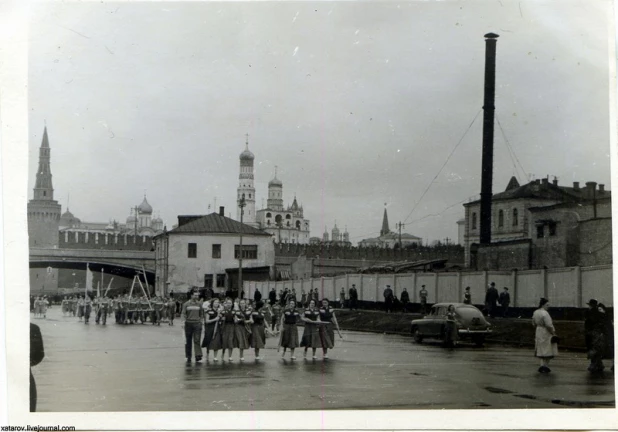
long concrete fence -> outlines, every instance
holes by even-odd
[[[465,287],[471,287],[472,300],[473,304],[484,304],[486,287],[494,281],[499,292],[505,287],[509,288],[512,307],[536,307],[541,296],[549,299],[552,307],[584,307],[589,298],[595,298],[609,307],[613,306],[613,274],[611,265],[590,267],[572,267],[543,270],[452,272],[396,274],[347,274],[342,276],[282,281],[244,281],[243,288],[246,297],[253,298],[255,291],[259,290],[265,299],[272,288],[278,292],[286,288],[290,290],[295,289],[299,300],[302,291],[307,292],[311,289],[317,288],[321,298],[338,299],[342,287],[345,291],[347,300],[350,287],[355,284],[361,301],[378,302],[384,301],[383,294],[386,285],[390,285],[398,298],[405,287],[413,303],[419,303],[419,292],[423,284],[428,292],[428,303],[447,302],[462,302]]]

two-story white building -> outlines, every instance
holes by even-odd
[[[212,288],[215,293],[238,290],[240,252],[241,248],[240,240],[242,235],[242,272],[243,280],[269,280],[274,273],[275,257],[274,245],[271,234],[224,216],[222,206],[220,212],[202,216],[178,216],[178,226],[155,237],[156,293],[166,295],[172,290],[176,293],[183,293],[192,288]]]

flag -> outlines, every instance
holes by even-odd
[[[93,274],[91,270],[89,268],[89,264],[87,264],[86,286],[85,288],[86,292],[94,290],[93,289]]]
[[[100,295],[100,282],[98,282],[97,285],[97,297],[100,297],[101,293]]]

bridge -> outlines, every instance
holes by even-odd
[[[155,277],[155,251],[146,251],[91,249],[62,249],[40,248],[30,248],[30,268],[44,268],[48,267],[69,269],[86,270],[88,264],[91,271],[103,271],[107,274],[116,275],[131,278],[139,271],[145,270],[149,283],[154,283]]]

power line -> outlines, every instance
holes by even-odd
[[[525,176],[526,181],[528,178],[528,174],[521,163],[510,143],[506,135],[497,115],[496,116],[496,120],[498,124],[505,142],[508,148],[514,157]]]
[[[476,120],[482,110],[479,110],[472,121],[469,125],[456,145],[446,159],[444,163],[438,172],[434,177],[425,190],[419,199],[415,204],[411,211],[404,221],[404,223],[406,222],[425,196],[435,181],[447,164],[458,147],[461,143]]]

